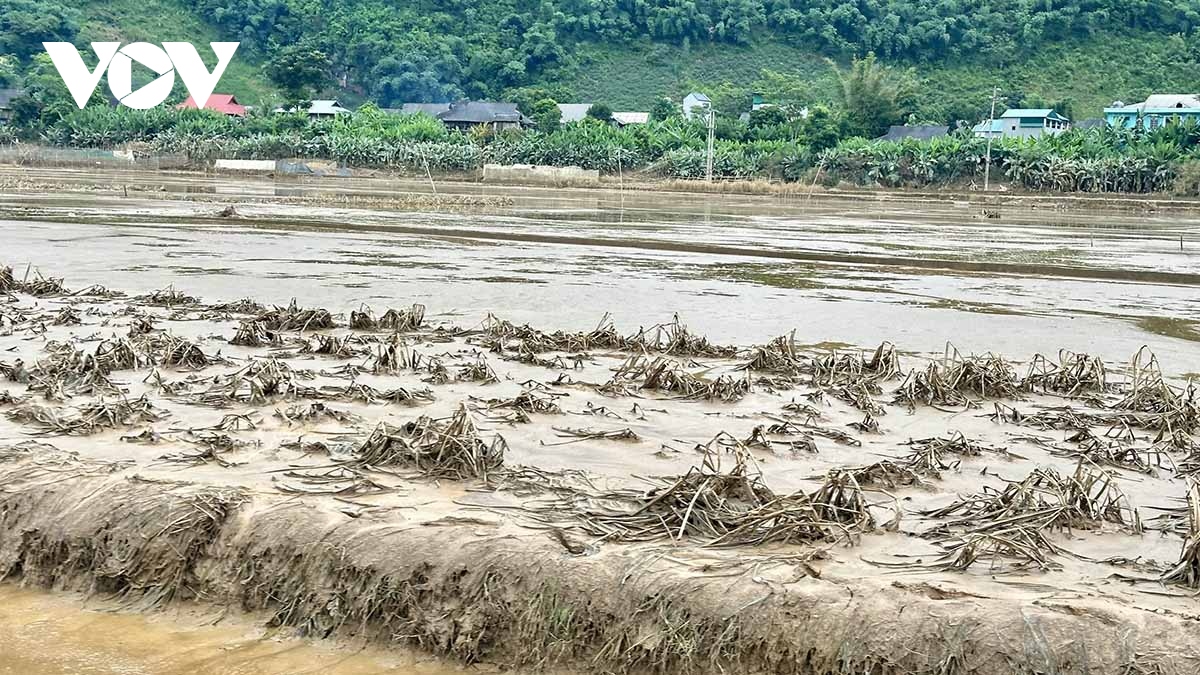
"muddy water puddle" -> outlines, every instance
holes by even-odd
[[[329,675],[456,675],[469,670],[405,652],[349,645],[336,645],[274,635],[238,619],[222,618],[215,609],[187,607],[149,614],[138,614],[93,600],[83,605],[81,596],[24,589],[8,584],[0,584],[0,635],[4,635],[0,656],[0,675],[297,675],[308,672]],[[471,673],[497,672],[489,667],[473,667]]]

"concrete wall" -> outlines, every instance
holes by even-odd
[[[276,170],[276,162],[273,160],[250,160],[228,159],[217,159],[215,162],[215,168],[219,170],[247,171],[258,172],[272,172]]]
[[[556,185],[569,184],[593,184],[599,182],[599,170],[586,170],[576,166],[560,167],[520,164],[514,165],[485,164],[483,171],[483,181],[488,182],[507,182],[540,183]]]

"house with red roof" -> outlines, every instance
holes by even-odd
[[[238,102],[233,94],[228,94],[212,93],[203,108],[231,116],[244,117],[246,113],[246,107]],[[185,102],[176,107],[179,109],[194,109],[198,107],[190,95]]]

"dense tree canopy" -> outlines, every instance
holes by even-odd
[[[881,59],[918,61],[982,55],[1002,63],[1018,59],[1043,45],[1105,33],[1146,31],[1191,35],[1200,23],[1200,4],[1192,0],[501,0],[483,3],[466,0],[423,0],[407,3],[375,0],[184,0],[248,49],[266,53],[278,45],[294,45],[306,40],[331,58],[329,76],[343,77],[385,106],[411,100],[443,100],[462,95],[477,97],[494,96],[510,88],[548,80],[574,63],[571,46],[580,42],[618,43],[646,39],[679,44],[710,42],[741,44],[765,36],[807,46],[841,59],[875,52]],[[9,0],[17,5],[47,4],[49,0]],[[8,10],[21,22],[25,14]]]
[[[42,41],[73,41],[78,30],[76,12],[63,4],[49,0],[4,0],[0,5],[0,54],[13,54],[24,58],[42,50]]]

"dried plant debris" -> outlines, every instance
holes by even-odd
[[[255,320],[246,320],[241,322],[234,336],[229,340],[230,344],[247,347],[277,346],[282,342],[278,333],[268,329],[265,323]]]
[[[630,428],[603,430],[588,428],[553,427],[553,429],[560,438],[572,438],[571,442],[589,440],[612,440],[630,442],[640,442],[641,438]],[[562,443],[544,445],[562,445]]]
[[[517,410],[525,413],[548,414],[562,414],[563,412],[557,401],[563,395],[547,393],[533,388],[524,390],[514,397],[510,398],[497,398],[482,400],[483,410],[488,411],[493,411],[505,409]]]
[[[906,405],[911,412],[920,404],[936,407],[952,407],[967,406],[972,403],[966,396],[955,388],[945,377],[943,370],[935,363],[931,363],[923,370],[912,370],[897,391],[893,403]]]
[[[426,310],[425,304],[414,304],[410,308],[402,310],[390,309],[381,316],[378,322],[379,328],[399,332],[413,331],[423,327]]]
[[[1108,466],[1152,475],[1159,468],[1176,466],[1169,453],[1160,447],[1153,446],[1140,448],[1130,444],[1129,440],[1121,437],[1114,437],[1115,428],[1101,436],[1097,436],[1089,427],[1077,431],[1065,440],[1073,446],[1051,445],[1046,446],[1052,455],[1086,460],[1098,466]]]
[[[846,384],[857,384],[867,381],[881,381],[893,379],[901,374],[898,356],[894,346],[889,341],[880,344],[870,357],[865,357],[862,351],[844,352],[832,352],[813,360],[812,374],[813,384],[822,387]]]
[[[233,314],[248,315],[258,315],[266,311],[266,307],[259,303],[248,298],[244,298],[239,300],[231,302],[214,304],[207,306],[205,312],[202,316],[206,318],[216,316],[228,316]]]
[[[394,492],[390,488],[368,477],[361,471],[351,466],[342,466],[307,469],[300,468],[288,471],[283,474],[283,479],[276,482],[277,489],[286,494],[306,495],[364,496]]]
[[[319,334],[303,342],[300,352],[329,356],[341,359],[349,359],[359,355],[360,349],[356,347],[357,339],[354,335],[345,335],[341,337],[325,334]]]
[[[61,278],[43,277],[40,272],[35,272],[35,278],[23,280],[15,283],[11,289],[37,297],[45,297],[67,295],[70,293],[64,285],[64,280]]]
[[[415,389],[410,389],[403,387],[397,387],[386,390],[381,390],[359,382],[344,386],[325,386],[320,388],[318,392],[305,394],[309,397],[349,401],[359,401],[365,403],[393,403],[409,405],[420,405],[435,400],[434,394],[429,388]]]
[[[318,308],[312,309],[299,307],[294,297],[287,308],[277,307],[262,313],[255,319],[270,331],[285,331],[290,332],[334,328],[333,316],[327,310]]]
[[[322,402],[294,404],[282,410],[276,408],[275,416],[283,420],[290,426],[321,423],[327,421],[333,421],[346,424],[352,424],[362,421],[360,417],[352,413],[329,406]]]
[[[649,361],[644,357],[635,356],[619,370],[613,380],[628,379],[632,376],[641,378],[640,390],[655,390],[669,394],[672,398],[714,400],[732,402],[742,399],[750,390],[750,381],[747,373],[737,378],[730,375],[722,375],[715,379],[709,379],[690,373],[679,363],[661,356]]]
[[[159,289],[148,294],[137,297],[134,299],[144,304],[159,306],[170,307],[184,305],[195,305],[200,303],[200,299],[177,290],[172,286],[168,286],[167,288]]]
[[[797,375],[811,371],[812,367],[810,360],[799,353],[794,338],[795,333],[793,330],[790,334],[777,337],[766,345],[755,349],[751,360],[740,367],[751,370],[778,373],[785,375]]]
[[[497,435],[485,443],[465,406],[460,406],[456,413],[448,418],[434,418],[422,416],[399,427],[381,423],[353,452],[355,465],[375,467],[412,467],[426,476],[460,480],[470,478],[487,479],[488,475],[502,466],[507,445],[502,437]]]
[[[705,337],[691,333],[676,314],[671,322],[640,329],[637,333],[626,340],[626,348],[636,348],[646,352],[657,352],[676,356],[709,357],[729,357],[735,355],[737,351],[736,347],[713,345]]]
[[[82,321],[78,311],[74,308],[70,306],[65,306],[57,313],[52,321],[53,325],[60,326],[75,326],[80,325]]]
[[[1177,431],[1193,435],[1200,427],[1200,405],[1195,384],[1189,381],[1184,388],[1174,387],[1164,379],[1156,358],[1144,347],[1135,356],[1131,364],[1132,382],[1128,392],[1124,397],[1112,405],[1113,410],[1126,412],[1120,417],[1128,424],[1171,434]]]
[[[214,364],[226,362],[218,356],[209,356],[196,344],[188,340],[164,334],[160,351],[161,355],[158,365],[177,369],[200,370]]]
[[[481,384],[492,384],[498,382],[499,378],[486,359],[482,354],[478,354],[475,359],[459,367],[455,380],[460,381],[475,382]]]
[[[147,397],[143,396],[136,399],[100,399],[86,403],[76,408],[52,408],[38,405],[27,401],[18,405],[6,413],[9,420],[38,428],[42,433],[85,436],[107,429],[130,427],[163,419],[165,412],[151,404]]]
[[[872,397],[883,394],[882,388],[873,379],[865,378],[858,381],[845,383],[832,388],[831,393],[834,397],[847,403],[869,415],[882,415],[886,413],[882,404]]]
[[[1035,355],[1030,364],[1027,374],[1021,384],[1021,389],[1028,392],[1052,393],[1070,397],[1104,393],[1108,388],[1106,369],[1102,360],[1091,355],[1063,350],[1059,352],[1057,364],[1052,362],[1042,354]]]
[[[955,431],[944,437],[932,437],[914,440],[910,440],[905,444],[920,452],[931,451],[941,454],[950,454],[961,457],[980,457],[986,454],[993,454],[1001,456],[1009,456],[1007,448],[991,446],[970,440],[960,432]]]
[[[212,377],[206,392],[190,397],[192,402],[210,406],[221,407],[233,402],[254,403],[264,403],[279,397],[317,397],[317,391],[300,381],[312,377],[311,373],[293,370],[286,362],[271,358],[253,360],[238,370]]]
[[[585,333],[570,333],[559,331],[552,334],[546,334],[527,325],[519,326],[490,314],[483,321],[483,332],[487,339],[483,344],[492,351],[502,353],[509,348],[525,355],[556,351],[576,352],[600,349],[629,350],[631,347],[627,339],[616,332],[610,316],[606,314],[602,319],[595,330]]]
[[[947,527],[965,527],[972,532],[993,532],[1018,527],[1046,530],[1096,529],[1106,522],[1134,534],[1141,534],[1142,528],[1139,514],[1131,505],[1112,474],[1080,462],[1072,475],[1064,476],[1049,468],[1037,468],[1022,480],[1009,482],[1002,491],[987,487],[981,493],[961,499],[945,507],[924,513],[932,518],[948,518]]]
[[[709,546],[757,545],[771,543],[804,543],[851,538],[874,528],[874,522],[858,488],[849,477],[836,476],[811,495],[800,492],[785,496],[776,495],[763,481],[745,450],[733,453],[733,468],[722,470],[720,452],[707,453],[701,464],[679,478],[659,480],[654,488],[644,492],[629,490],[591,494],[577,493],[566,510],[573,511],[587,532],[611,541],[647,541],[694,538]]]
[[[1178,561],[1161,576],[1162,582],[1183,585],[1193,589],[1200,588],[1200,482],[1190,476],[1187,480],[1187,513],[1186,534]]]

